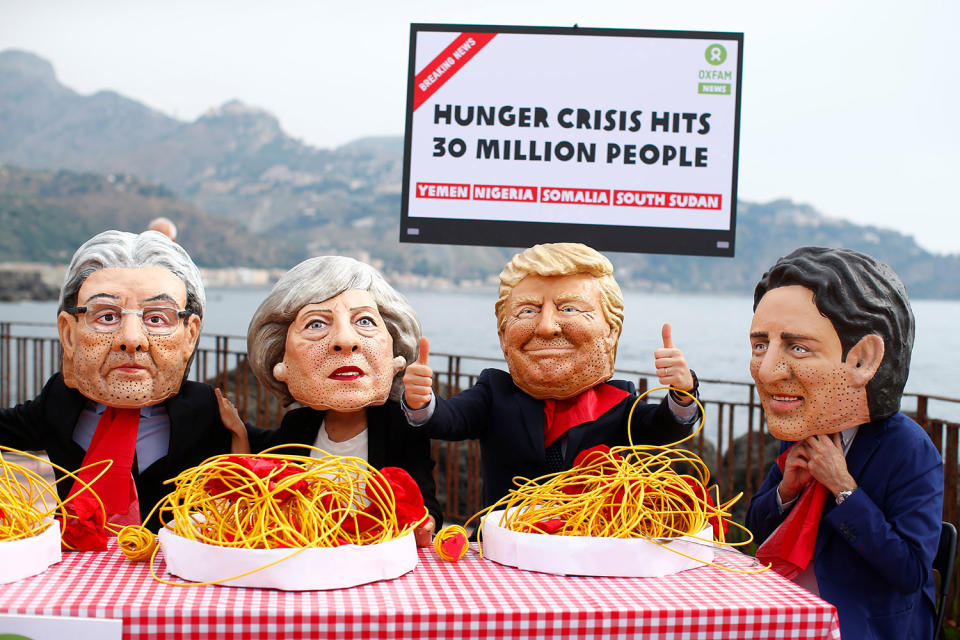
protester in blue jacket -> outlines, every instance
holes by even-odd
[[[928,436],[919,425],[898,410],[908,372],[915,323],[904,286],[890,267],[864,254],[852,250],[805,247],[778,261],[756,286],[750,338],[752,347],[751,369],[771,433],[784,441],[781,455],[749,506],[747,524],[761,544],[757,557],[837,607],[844,638],[929,639],[932,635],[935,611],[932,566],[940,535],[943,495],[943,462]]]

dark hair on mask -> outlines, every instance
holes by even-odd
[[[845,359],[849,350],[868,334],[877,334],[883,339],[885,350],[883,359],[876,374],[866,387],[868,406],[871,420],[883,419],[898,411],[909,368],[914,336],[914,318],[904,286],[895,272],[887,265],[866,254],[854,250],[817,247],[803,247],[780,259],[759,281],[754,291],[754,311],[764,295],[772,289],[796,284],[813,290],[815,306],[831,322],[840,339]]]

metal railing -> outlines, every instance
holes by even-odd
[[[706,418],[701,431],[684,445],[705,461],[724,501],[742,491],[744,495],[733,512],[741,522],[747,505],[777,453],[778,442],[766,433],[764,415],[753,383],[701,378],[701,392]],[[202,336],[189,377],[222,388],[234,401],[243,419],[268,428],[278,426],[286,408],[259,384],[248,367],[243,336]],[[49,377],[60,368],[61,349],[54,325],[46,323],[0,323],[0,407],[9,407],[36,397]],[[480,453],[478,441],[450,442],[433,441],[432,447],[439,497],[449,520],[462,522],[481,509]],[[960,409],[960,399],[934,395],[905,393],[903,410],[925,428],[945,462],[945,488],[943,518],[960,528],[960,507],[957,485],[960,456],[960,423],[930,415],[933,406]],[[484,367],[506,368],[503,359],[431,352],[437,392],[450,397],[473,385]],[[634,379],[641,393],[659,383],[653,372],[618,370],[615,377]],[[960,619],[960,574],[951,586],[946,619],[955,626]],[[660,401],[652,395],[649,402]]]

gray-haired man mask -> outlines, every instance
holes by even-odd
[[[155,232],[148,232],[138,235],[109,231],[96,236],[80,248],[70,266],[61,299],[57,326],[63,351],[65,383],[91,400],[113,407],[136,408],[158,404],[177,393],[184,378],[200,333],[203,299],[202,285],[196,268],[182,249]],[[193,295],[188,297],[188,282]]]

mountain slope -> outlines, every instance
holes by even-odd
[[[346,197],[358,203],[368,203],[384,192],[399,193],[401,156],[382,144],[353,144],[334,151],[311,148],[285,134],[272,114],[232,101],[190,123],[181,122],[109,91],[85,97],[59,84],[49,62],[20,50],[0,52],[0,162],[32,169],[131,174],[149,182],[163,184],[205,210],[232,218],[254,231],[265,230],[289,218],[331,208],[330,215],[337,216],[337,200]]]
[[[95,234],[107,229],[141,232],[153,217],[162,216],[175,220],[179,228],[180,242],[199,266],[214,267],[238,266],[265,267],[295,262],[302,258],[280,243],[255,235],[217,216],[207,214],[178,199],[166,188],[142,183],[130,176],[102,175],[64,171],[38,172],[0,166],[0,226],[4,231],[0,236],[0,261],[66,263],[80,245]]]
[[[183,228],[183,241],[199,263],[209,266],[291,266],[307,255],[339,253],[370,261],[390,272],[482,281],[496,275],[515,250],[499,248],[398,243],[402,146],[401,137],[365,138],[333,150],[315,149],[287,135],[272,114],[232,101],[192,122],[181,122],[110,91],[83,96],[60,84],[50,63],[28,52],[0,51],[0,166],[7,165],[0,181],[0,220],[6,232],[0,236],[0,260],[28,259],[64,261],[84,239],[105,228],[141,229],[154,215],[169,215]],[[653,290],[747,292],[777,258],[802,245],[846,246],[871,253],[897,269],[913,297],[960,297],[960,256],[935,256],[919,247],[912,237],[893,231],[826,218],[808,206],[784,200],[762,204],[738,202],[736,259],[610,253],[623,286]]]

